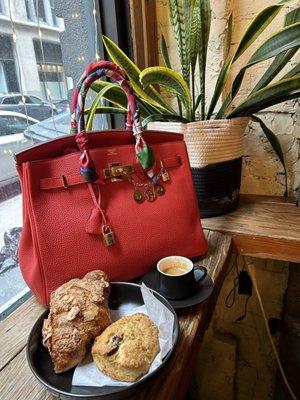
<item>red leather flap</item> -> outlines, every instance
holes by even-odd
[[[23,151],[15,155],[17,165],[21,165],[22,163],[27,162],[46,159],[50,159],[61,156],[73,151],[78,151],[78,148],[75,142],[75,135],[67,135],[48,141],[44,142],[29,149]],[[114,130],[112,131],[89,132],[89,137],[90,149],[104,147],[102,148],[130,144],[135,144],[131,131]],[[154,144],[178,141],[183,141],[183,135],[177,133],[150,131],[144,131],[143,136],[148,144]]]
[[[39,186],[40,190],[46,190],[58,188],[67,188],[70,186],[86,183],[86,181],[79,173],[75,175],[63,175],[63,174],[59,177],[52,177],[39,179]],[[179,166],[181,165],[181,159],[179,155],[174,155],[176,156],[166,158],[161,160],[165,168],[167,169]],[[143,173],[142,167],[138,163],[134,167],[134,171],[138,173]],[[100,173],[98,170],[97,172],[100,176],[101,179],[105,179],[103,171],[108,165],[104,165]]]

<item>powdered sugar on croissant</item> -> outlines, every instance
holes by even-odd
[[[108,305],[108,299],[110,288],[108,277],[106,273],[100,270],[96,270],[86,274],[83,279],[74,279],[62,285],[51,294],[50,303],[50,311],[47,319],[44,320],[42,332],[44,346],[48,348],[54,365],[54,369],[56,373],[67,371],[82,361],[86,353],[94,338],[100,334],[105,328],[111,324]]]

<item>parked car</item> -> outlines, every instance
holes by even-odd
[[[64,113],[62,112],[69,111],[69,101],[67,100],[60,100],[62,101],[54,102],[56,108],[57,114]]]
[[[16,178],[17,173],[16,170],[14,158],[12,156],[13,154],[29,148],[33,145],[33,141],[29,140],[22,135],[25,128],[38,122],[35,118],[28,117],[28,121],[26,115],[20,113],[9,111],[0,111],[0,186],[3,186],[8,180]]]
[[[55,115],[57,113],[55,105],[48,102],[42,99],[37,96],[31,95],[24,95],[25,104],[23,103],[21,94],[7,94],[5,95],[0,95],[0,110],[14,111],[20,113],[27,115],[40,121],[49,118],[52,114],[52,110]]]
[[[24,139],[23,132],[29,126],[34,124],[39,121],[31,117],[28,117],[28,121],[26,115],[20,113],[9,111],[4,111],[0,110],[0,146],[20,141]]]
[[[25,129],[24,134],[25,137],[32,140],[36,143],[55,138],[59,136],[68,134],[70,130],[70,114],[68,110],[62,113],[55,116],[39,122]]]

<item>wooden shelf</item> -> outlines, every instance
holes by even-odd
[[[233,237],[233,250],[241,254],[249,255],[261,258],[268,258],[296,262],[300,262],[300,208],[296,207],[294,199],[289,198],[269,196],[245,195],[241,195],[240,204],[236,211],[220,217],[203,219],[202,224],[204,228],[229,234]]]

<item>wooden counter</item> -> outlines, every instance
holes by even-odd
[[[199,305],[184,310],[179,313],[180,329],[179,341],[175,350],[167,365],[162,370],[140,389],[140,393],[130,399],[135,400],[181,400],[185,396],[202,339],[211,319],[221,287],[225,277],[230,252],[231,240],[229,236],[216,232],[206,231],[209,245],[209,251],[206,257],[199,263],[206,267],[215,284],[214,291],[207,301]],[[0,323],[0,386],[1,400],[51,400],[58,399],[41,386],[31,373],[26,360],[26,342],[30,330],[38,316],[43,312],[43,307],[33,298],[31,298]]]

